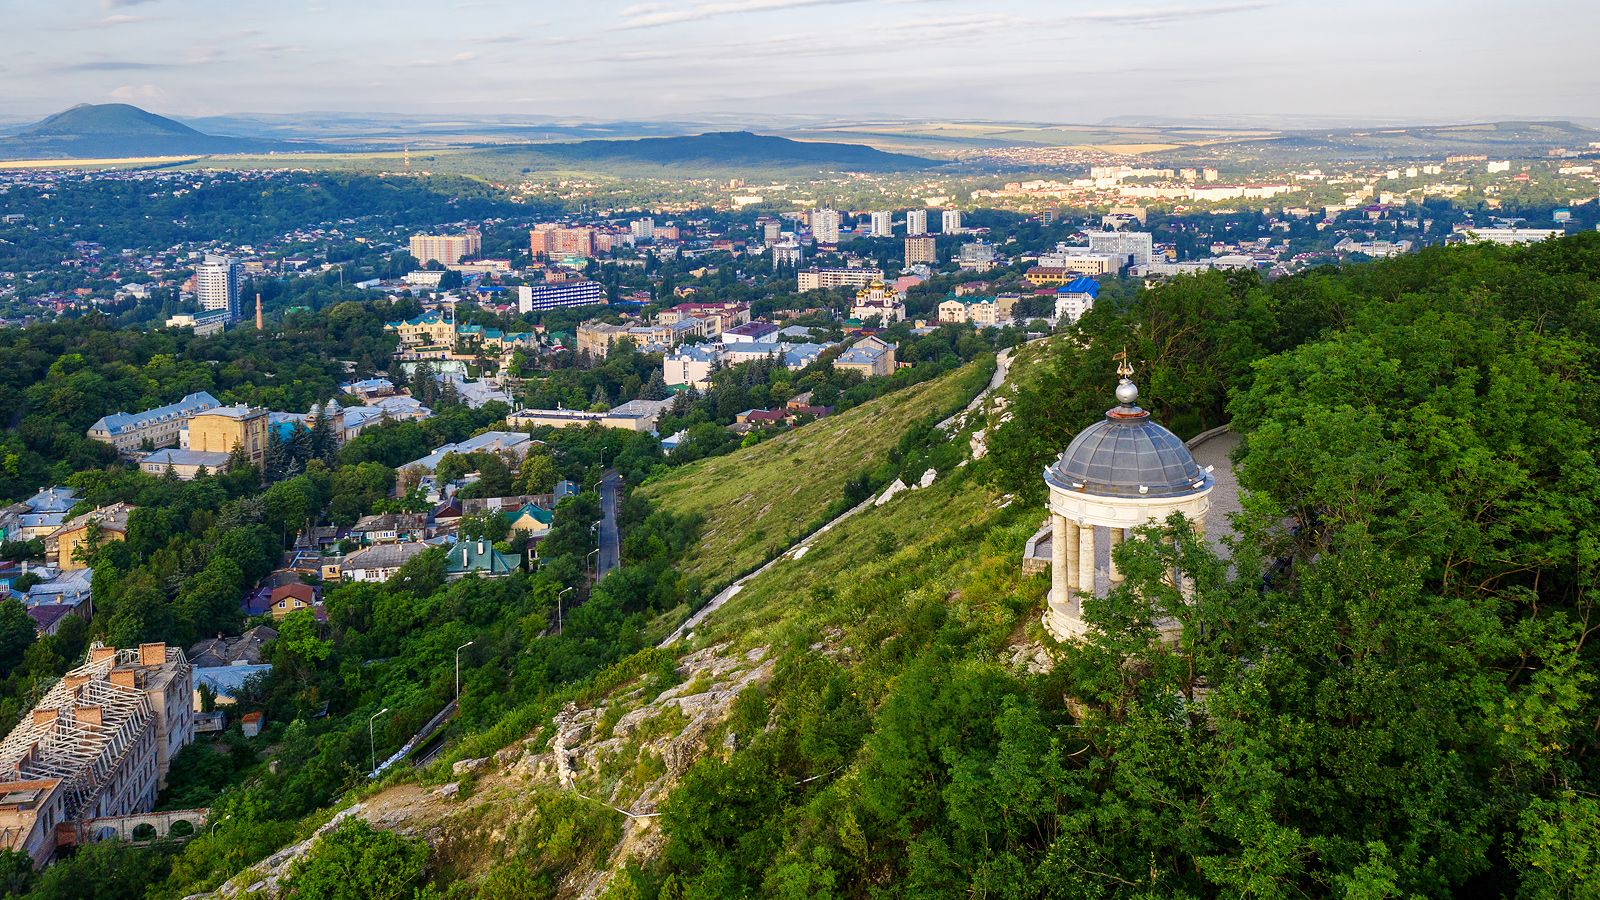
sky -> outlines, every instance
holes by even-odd
[[[1307,116],[1363,121],[1471,121],[1515,117],[1600,118],[1600,69],[1591,56],[1600,27],[1600,0],[1343,0],[572,0],[277,0],[0,0],[0,119],[36,118],[79,103],[126,102],[177,117],[246,113],[377,112],[436,117],[544,116],[595,122],[636,119],[767,121],[785,115],[867,121],[887,117],[1093,124],[1112,117]]]

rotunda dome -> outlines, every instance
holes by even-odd
[[[1053,466],[1046,471],[1046,481],[1059,490],[1111,497],[1175,497],[1203,492],[1211,486],[1211,475],[1200,467],[1182,440],[1150,418],[1149,413],[1133,404],[1138,391],[1127,377],[1122,378],[1116,393],[1122,404],[1107,411],[1105,418],[1080,432]]]

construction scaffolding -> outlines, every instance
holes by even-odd
[[[90,662],[69,672],[46,692],[33,709],[0,744],[0,778],[20,781],[52,778],[61,780],[67,796],[65,810],[67,818],[74,821],[95,813],[91,809],[134,749],[154,754],[157,719],[143,688],[139,649],[114,651],[96,645],[90,652]],[[133,810],[107,810],[112,814]]]

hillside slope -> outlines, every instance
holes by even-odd
[[[918,420],[939,418],[962,407],[987,381],[993,362],[971,365],[923,384],[885,395],[861,406],[728,455],[705,460],[678,469],[639,488],[638,495],[679,515],[701,516],[701,536],[683,572],[714,590],[784,550],[806,533],[855,502],[844,502],[847,482],[882,467],[907,428]]]

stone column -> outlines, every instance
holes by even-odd
[[[1108,558],[1108,579],[1113,587],[1123,582],[1124,578],[1118,568],[1114,556],[1115,550],[1125,541],[1125,529],[1113,527],[1109,529],[1109,540],[1110,554]]]
[[[1068,564],[1069,537],[1067,533],[1068,524],[1066,518],[1052,512],[1051,517],[1051,565],[1052,576],[1049,602],[1055,606],[1063,606],[1068,602],[1070,572]]]
[[[1079,591],[1086,595],[1093,595],[1095,591],[1095,539],[1096,527],[1092,525],[1079,526],[1078,571],[1077,586]]]

